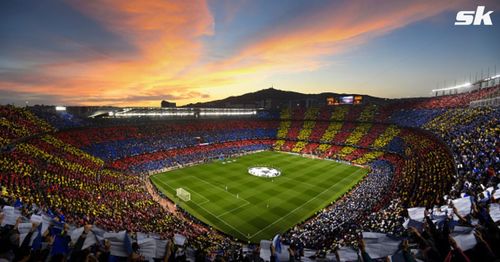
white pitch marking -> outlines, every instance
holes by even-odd
[[[336,183],[323,191],[313,198],[304,203],[293,210],[284,216],[278,219],[274,222],[270,224],[264,228],[258,231],[249,238],[252,238],[261,232],[280,221],[286,217],[293,213],[297,210],[301,208],[308,203],[314,200],[324,193],[328,191],[333,187],[340,183],[342,181],[350,177],[354,174],[356,174],[360,171],[362,171],[365,169],[360,169],[355,172],[354,172],[340,180]]]

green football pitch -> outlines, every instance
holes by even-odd
[[[263,239],[271,239],[275,234],[284,232],[295,225],[306,220],[320,210],[327,206],[354,186],[367,173],[366,169],[339,163],[333,161],[307,158],[292,154],[269,151],[263,151],[223,161],[217,161],[174,170],[152,176],[151,181],[171,199],[194,216],[217,229],[238,239],[246,241],[257,242]],[[259,166],[271,166],[281,170],[281,175],[273,179],[254,176],[248,173],[248,167]],[[176,197],[176,188],[182,188],[188,191],[192,200],[185,202]]]

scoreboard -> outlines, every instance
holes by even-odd
[[[356,96],[351,95],[349,96],[344,96],[328,97],[327,100],[327,105],[331,106],[338,105],[361,104],[363,99],[363,97],[359,95],[354,95]]]

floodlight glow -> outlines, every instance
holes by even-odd
[[[258,111],[254,109],[234,108],[203,108],[199,109],[189,108],[162,109],[150,108],[136,108],[138,109],[129,108],[116,113],[115,111],[114,116],[121,117],[129,117],[152,116],[172,116],[176,117],[195,116],[198,111],[200,116],[239,116],[256,115]],[[112,116],[111,114],[108,115]]]
[[[122,112],[118,112],[114,114],[117,116],[193,116],[194,114],[195,113],[176,112],[149,112],[139,113],[129,112],[131,113],[125,112],[127,113]]]
[[[495,79],[500,77],[500,73],[499,75],[496,75],[485,79],[485,81],[487,81]]]
[[[464,84],[451,87],[444,88],[438,89],[433,89],[432,92],[446,91],[451,90],[467,87],[469,87],[473,84],[469,83],[464,83]]]
[[[62,106],[56,106],[55,109],[57,111],[66,111],[66,107]]]
[[[221,116],[244,115],[255,115],[256,113],[256,111],[244,111],[242,112],[200,112],[200,115],[211,116]]]

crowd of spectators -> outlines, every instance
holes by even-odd
[[[193,147],[189,147],[156,152],[148,154],[144,154],[136,156],[127,157],[110,163],[110,166],[118,170],[129,171],[139,174],[146,174],[150,172],[172,167],[182,166],[191,163],[205,162],[234,155],[238,155],[247,152],[251,152],[261,150],[269,150],[274,142],[270,140],[244,140],[240,141],[230,142]]]
[[[318,221],[311,220],[282,236],[277,246],[272,242],[268,253],[270,257],[262,257],[261,246],[236,244],[222,237],[206,232],[199,233],[197,237],[183,243],[184,235],[175,235],[161,239],[158,235],[127,231],[122,231],[117,233],[107,232],[99,227],[88,223],[79,228],[66,221],[65,217],[51,213],[35,205],[28,205],[7,197],[0,198],[0,260],[5,261],[145,261],[149,259],[156,261],[252,261],[275,260],[283,242],[289,245],[285,252],[292,261],[298,259],[323,261],[325,257],[339,261],[420,261],[497,261],[500,256],[500,231],[496,224],[500,219],[500,203],[495,197],[498,189],[493,189],[487,200],[470,197],[469,207],[455,206],[455,200],[446,205],[429,208],[417,208],[419,212],[406,212],[397,199],[390,200],[388,207],[381,212],[374,212],[365,219],[361,220],[354,215],[341,218],[345,221],[336,228],[328,227],[337,222],[335,210],[347,209],[351,212],[339,214],[352,214],[352,208],[357,198],[349,194],[328,209],[321,212],[320,216],[324,219],[330,219],[332,223],[320,225],[324,220]],[[318,245],[317,250],[306,250],[302,241],[306,241],[308,237],[324,239]],[[370,187],[377,185],[374,180],[361,185],[366,192],[359,192],[373,197]],[[314,236],[307,229],[318,227],[314,232],[320,230],[328,236]],[[204,243],[220,243],[219,250],[205,248]],[[391,168],[381,161],[372,164],[373,168]],[[152,240],[155,244],[154,252],[150,253],[147,243]],[[384,234],[372,232],[388,232],[398,232],[389,238]],[[346,250],[350,250],[352,254],[347,256]],[[380,169],[373,173],[386,172]],[[15,221],[10,221],[14,215]],[[371,239],[375,235],[379,238]]]
[[[387,126],[378,124],[372,124],[369,130],[363,135],[361,139],[358,140],[356,144],[361,147],[367,148],[371,146],[377,138],[378,139],[382,135],[386,132],[384,132],[387,128]],[[381,141],[383,141],[388,138],[383,137]]]
[[[470,91],[457,94],[452,94],[435,97],[425,98],[412,98],[398,99],[390,102],[389,107],[393,108],[402,109],[400,108],[409,109],[444,109],[464,107],[468,107],[472,101],[479,100],[488,97],[493,94],[497,94],[500,89],[500,85],[495,85],[495,86],[479,89],[481,90],[470,90]]]
[[[420,205],[427,206],[435,204],[443,201],[441,197],[447,193],[450,189],[455,170],[452,157],[444,145],[433,138],[422,134],[417,131],[415,132],[406,132],[402,137],[407,147],[405,151],[406,158],[403,167],[402,175],[399,190],[404,203],[409,206],[415,206]]]
[[[9,105],[4,106],[0,105],[0,148],[1,148],[16,140],[34,135],[49,132],[54,130],[50,125],[34,116],[30,111],[24,108],[20,108]]]
[[[356,242],[362,229],[359,225],[362,219],[368,215],[380,203],[390,186],[393,173],[392,165],[385,161],[376,161],[371,164],[371,172],[350,191],[341,197],[330,206],[321,211],[310,220],[302,224],[297,226],[286,234],[286,237],[290,243],[300,243],[303,245],[312,247],[318,250],[332,250],[341,246],[351,244]]]
[[[441,119],[441,121],[432,121],[426,124],[426,128],[439,135],[449,146],[453,152],[454,159],[458,170],[454,185],[450,193],[450,197],[457,197],[463,194],[478,194],[488,187],[497,185],[500,181],[500,108],[485,108],[474,108],[450,110],[446,118]]]
[[[388,121],[398,125],[398,126],[409,127],[419,127],[425,124],[431,120],[445,112],[447,110],[438,108],[439,109],[414,109],[398,110],[393,113],[388,120]]]
[[[182,219],[163,209],[148,193],[141,177],[111,170],[104,168],[102,160],[96,158],[49,135],[45,135],[26,142],[18,143],[9,150],[0,154],[0,185],[2,196],[8,203],[30,211],[34,207],[39,211],[76,226],[88,224],[92,224],[107,230],[126,230],[130,232],[154,232],[164,238],[172,237],[174,233],[179,233],[188,237],[190,241],[207,252],[211,250],[219,250],[230,240],[207,228],[191,226],[191,221]]]
[[[107,161],[122,159],[126,157],[163,151],[184,147],[191,147],[199,144],[246,140],[255,139],[268,139],[276,137],[276,128],[279,122],[273,121],[249,121],[234,120],[230,121],[220,122],[215,121],[211,122],[205,121],[190,123],[183,122],[177,123],[165,122],[152,125],[139,125],[135,126],[131,125],[74,130],[70,130],[58,133],[57,137],[65,142],[76,146],[83,149],[91,154]]]
[[[487,107],[481,107],[477,108],[462,108],[427,110],[416,109],[409,111],[400,111],[393,114],[392,120],[411,127],[420,127],[433,133],[443,140],[450,149],[452,153],[457,171],[453,178],[454,183],[450,193],[450,197],[458,197],[462,194],[473,193],[477,193],[487,187],[495,185],[500,182],[499,176],[500,164],[500,157],[498,148],[500,133],[499,129],[500,109]],[[392,151],[401,151],[403,142],[398,136],[388,145],[388,149]]]
[[[410,238],[402,246],[403,251],[409,251],[408,245],[416,244],[417,257],[431,261],[481,259],[488,261],[497,258],[499,233],[488,211],[497,201],[492,195],[500,181],[499,126],[500,110],[496,108],[455,108],[467,104],[471,100],[488,94],[492,89],[486,89],[477,93],[428,99],[412,100],[411,105],[392,113],[388,119],[393,125],[373,124],[382,108],[378,106],[340,106],[333,109],[283,110],[280,117],[286,121],[239,120],[162,123],[151,125],[128,125],[68,130],[51,135],[54,130],[50,125],[34,116],[32,112],[43,117],[57,128],[72,127],[59,115],[51,117],[48,113],[6,106],[0,106],[0,146],[7,146],[0,154],[0,183],[5,204],[16,205],[26,215],[43,212],[72,225],[93,224],[108,230],[127,230],[131,232],[155,232],[164,237],[171,238],[175,232],[185,234],[201,253],[232,249],[234,245],[229,239],[205,227],[193,227],[190,222],[200,223],[186,213],[181,217],[171,214],[154,201],[145,187],[142,174],[168,167],[175,167],[253,151],[275,149],[304,153],[305,151],[325,157],[370,166],[370,173],[350,191],[312,218],[286,233],[284,242],[326,250],[333,250],[346,245],[360,246],[359,237],[363,231],[377,231]],[[412,227],[406,231],[402,222],[407,207],[421,206],[428,210],[449,204],[447,200],[465,196],[471,196],[473,211],[465,217],[459,214],[445,218],[444,223],[435,224],[426,210],[423,231]],[[463,251],[459,244],[449,238],[453,222],[475,228],[477,247]],[[10,250],[0,252],[0,256],[7,254],[19,258],[25,257],[26,251],[9,246]],[[2,238],[15,239],[16,228],[1,227]],[[287,121],[295,118],[310,119],[328,117],[339,122]],[[423,128],[437,135],[437,140],[427,133],[395,126]],[[42,242],[51,243],[58,236],[48,233]],[[315,128],[320,126],[324,133],[316,132]],[[311,141],[313,134],[321,141]],[[344,120],[363,121],[363,123],[348,122]]]
[[[42,106],[36,105],[28,109],[39,118],[45,121],[58,130],[62,130],[72,128],[79,128],[90,125],[91,123],[65,110],[61,111],[56,111],[54,106]]]

